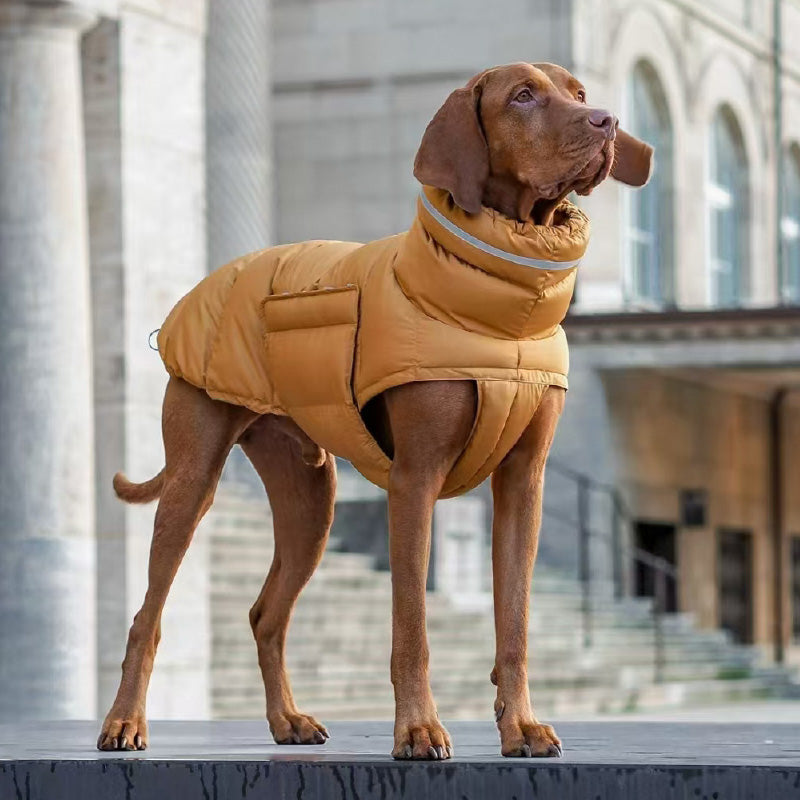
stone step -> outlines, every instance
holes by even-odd
[[[555,633],[551,636],[538,635],[531,642],[531,660],[551,659],[561,656],[569,659],[592,658],[603,661],[620,662],[620,647],[625,647],[625,664],[637,659],[653,658],[655,651],[654,640],[650,637],[635,638],[610,629],[607,636],[598,636],[591,647],[583,648],[580,636]],[[290,655],[302,652],[317,658],[331,659],[338,653],[354,653],[360,656],[388,651],[391,646],[389,620],[371,630],[369,638],[349,636],[326,628],[294,626],[289,630],[288,651]],[[739,649],[723,643],[696,642],[686,638],[666,638],[663,649],[667,660],[719,660],[749,663],[757,660],[759,653],[748,649]],[[476,637],[466,640],[455,634],[447,636],[443,634],[429,637],[431,652],[437,657],[441,654],[449,654],[456,659],[464,658],[469,653],[482,650],[491,651],[491,645],[482,644],[487,640]],[[252,636],[238,637],[218,631],[214,635],[214,646],[227,651],[237,658],[243,648],[251,653],[253,646]]]
[[[654,637],[634,637],[628,632],[609,630],[606,635],[595,637],[591,646],[584,649],[580,635],[555,632],[550,635],[538,635],[530,639],[530,655],[532,659],[553,657],[559,653],[575,659],[589,653],[596,657],[608,657],[620,662],[620,648],[625,647],[625,660],[640,653],[651,654],[656,651]],[[367,653],[388,649],[391,643],[390,621],[386,620],[370,628],[369,637],[356,636],[358,629],[354,627],[351,635],[341,629],[333,631],[326,627],[297,625],[290,628],[288,640],[289,654],[300,651],[330,656],[337,652],[350,652]],[[749,648],[741,649],[723,642],[698,642],[686,637],[665,637],[663,650],[669,658],[691,658],[699,654],[707,658],[753,662],[759,658],[759,652]],[[461,651],[492,650],[490,637],[461,637],[458,633],[442,634],[428,636],[432,654],[454,653],[457,658]],[[246,646],[248,652],[254,644],[248,628],[243,636],[236,636],[228,630],[218,630],[214,634],[214,643],[217,648],[236,650]]]
[[[391,607],[391,585],[379,583],[364,589],[356,582],[315,576],[299,597],[297,612],[310,608],[322,614],[327,609],[336,609],[330,612],[338,616],[342,607],[349,608],[357,615],[360,609],[374,609],[379,606],[389,614]],[[451,626],[454,614],[464,626],[492,624],[491,602],[487,601],[486,611],[468,611],[456,608],[446,597],[430,592],[427,597],[427,614],[429,626]],[[583,618],[583,607],[579,598],[564,600],[545,595],[532,597],[529,614],[532,619],[545,620],[554,627]],[[623,609],[610,600],[596,600],[590,608],[590,622],[612,620],[616,626],[629,625],[653,624],[653,618],[646,604],[630,605]],[[247,573],[240,570],[214,582],[216,589],[227,587],[238,589],[244,581],[257,581],[261,583],[266,572],[251,564]],[[692,631],[692,619],[686,615],[664,615],[662,619],[664,629]]]
[[[339,636],[358,635],[363,638],[390,625],[391,611],[369,606],[355,611],[351,609],[323,608],[318,604],[299,606],[293,617],[289,632],[301,634],[303,638],[311,638],[325,631],[329,639]],[[449,625],[429,614],[427,629],[430,641],[471,642],[494,638],[494,625],[488,619],[479,625]],[[591,642],[616,641],[653,641],[656,635],[651,625],[646,624],[619,626],[613,616],[595,620],[591,634]],[[577,645],[583,643],[583,632],[579,619],[567,619],[564,624],[554,625],[552,620],[543,620],[533,615],[529,621],[529,634],[534,641],[561,640],[573,642]],[[249,604],[243,605],[220,602],[211,610],[214,623],[234,631],[241,631],[248,623]],[[663,634],[663,642],[691,641],[708,646],[730,644],[725,636],[715,634],[705,634],[694,638],[690,632],[666,630]],[[260,584],[248,595],[254,600],[260,588]]]
[[[590,600],[592,647],[583,648],[583,593],[576,576],[537,567],[529,613],[530,667],[538,713],[614,710],[714,701],[728,697],[758,697],[786,683],[786,672],[760,670],[757,650],[735,646],[724,631],[699,631],[691,614],[664,615],[660,620],[664,647],[664,683],[654,684],[655,631],[651,598],[614,599],[610,581],[592,580]],[[391,642],[391,576],[374,568],[372,557],[329,549],[299,601],[289,633],[288,660],[299,705],[331,719],[393,717],[393,695],[388,673]],[[213,707],[217,716],[264,718],[263,690],[247,613],[262,584],[272,558],[271,516],[264,498],[221,496],[212,513],[212,541]],[[495,691],[487,679],[493,663],[494,629],[490,597],[482,598],[486,608],[469,611],[444,595],[428,593],[427,608],[432,680],[442,716],[490,717]]]
[[[324,649],[348,645],[353,642],[364,642],[363,649],[369,649],[369,642],[389,641],[391,621],[390,616],[380,614],[353,619],[313,617],[298,613],[289,628],[289,641],[295,646],[308,646]],[[619,628],[609,625],[594,628],[589,647],[583,647],[583,635],[580,629],[557,630],[552,627],[532,625],[529,629],[531,651],[561,649],[573,651],[596,650],[625,647],[655,649],[656,636],[652,628]],[[759,655],[756,649],[733,645],[726,637],[713,633],[693,636],[685,632],[664,632],[661,641],[665,650],[678,649],[687,652],[700,650],[722,656],[735,652],[755,658]],[[213,609],[212,620],[215,626],[215,642],[222,646],[235,646],[252,642],[246,612],[242,609],[235,614],[229,614],[220,609]],[[481,629],[437,628],[429,629],[428,638],[433,649],[443,649],[461,646],[472,648],[494,639],[493,627],[487,626]]]
[[[676,698],[680,698],[683,704],[690,702],[709,704],[721,701],[770,696],[772,689],[769,685],[757,679],[745,679],[738,681],[721,680],[671,681],[623,690],[616,686],[579,686],[571,685],[561,688],[556,685],[549,686],[538,681],[531,688],[535,706],[564,707],[570,704],[593,708],[597,711],[619,711],[630,710],[634,707],[643,708],[657,708],[675,704]],[[486,715],[486,709],[491,707],[496,691],[491,685],[474,685],[467,696],[460,687],[454,689],[434,680],[432,685],[440,709],[455,700],[459,709],[456,714],[467,718]],[[366,698],[362,693],[353,698],[354,702],[376,703],[392,694],[387,689]],[[346,713],[346,704],[342,702],[343,709]],[[318,703],[315,708],[323,707]]]
[[[296,691],[321,696],[337,696],[341,693],[365,692],[386,686],[388,679],[388,661],[367,668],[337,669],[321,665],[311,669],[289,662],[292,684]],[[626,665],[623,669],[598,671],[590,666],[566,671],[558,664],[541,663],[530,665],[530,674],[537,689],[558,687],[600,686],[637,687],[652,683],[655,677],[654,664]],[[434,685],[447,684],[447,689],[466,695],[479,690],[487,683],[493,661],[490,656],[472,664],[432,664],[431,679]],[[706,663],[702,664],[668,663],[663,666],[662,678],[671,681],[725,680],[734,681],[755,678],[768,682],[773,680],[772,676],[758,674],[745,667],[723,669],[718,663]],[[225,678],[225,684],[231,688],[260,682],[255,666],[245,670],[236,664],[219,665],[219,674]]]
[[[621,666],[609,659],[579,661],[566,657],[529,662],[530,674],[543,677],[555,676],[568,682],[591,680],[598,682],[629,683],[654,678],[655,662],[651,656],[645,654]],[[346,681],[357,682],[385,672],[390,660],[387,652],[383,658],[358,658],[358,654],[334,654],[326,663],[327,669],[320,669],[321,660],[307,657],[290,658],[287,663],[292,674],[298,680],[335,682]],[[685,659],[667,659],[662,662],[664,672],[678,674],[687,679],[694,677],[714,677],[732,679],[763,674],[758,665],[734,660],[713,660],[698,658],[693,660]],[[433,659],[431,669],[438,673],[488,674],[493,665],[493,657],[488,653],[481,656],[472,656],[467,659]],[[215,659],[215,667],[219,673],[244,669],[248,671],[255,669],[256,661],[255,653],[251,652],[241,659]],[[249,665],[246,669],[241,664]]]
[[[579,713],[620,713],[693,704],[706,705],[774,696],[774,689],[757,678],[737,681],[713,680],[685,681],[671,681],[623,691],[616,687],[570,687],[566,689],[548,688],[539,684],[531,688],[535,707],[540,718]],[[359,692],[352,697],[339,696],[326,700],[305,696],[298,689],[296,696],[299,707],[325,721],[363,719],[392,719],[394,710],[391,687],[387,686],[383,691],[370,694]],[[491,717],[495,690],[487,682],[486,686],[467,695],[448,692],[445,683],[434,688],[438,708],[443,719],[478,719]],[[260,690],[253,696],[226,693],[216,697],[217,701],[224,700],[231,718],[264,718],[263,696]]]

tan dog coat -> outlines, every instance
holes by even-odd
[[[465,379],[476,381],[479,408],[469,441],[445,482],[441,497],[458,495],[481,483],[496,468],[529,423],[547,386],[567,387],[568,349],[561,323],[572,297],[577,265],[588,243],[589,221],[579,209],[565,201],[558,207],[552,227],[518,222],[489,209],[471,216],[456,206],[447,192],[424,186],[418,202],[418,213],[410,231],[367,244],[315,241],[269,248],[236,260],[212,273],[175,306],[158,334],[159,350],[169,373],[205,390],[211,397],[250,408],[256,412],[289,415],[321,447],[349,460],[367,478],[386,489],[391,462],[364,425],[360,411],[370,399],[389,388],[414,381]]]

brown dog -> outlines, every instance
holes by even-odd
[[[266,581],[250,613],[265,689],[269,727],[277,743],[323,744],[329,734],[322,725],[295,707],[285,666],[284,646],[292,608],[323,554],[334,510],[335,461],[285,416],[260,415],[243,407],[211,399],[204,391],[172,377],[162,406],[166,466],[159,475],[144,484],[132,484],[119,474],[113,482],[119,497],[129,502],[147,502],[160,496],[150,556],[149,584],[144,603],[131,626],[118,694],[103,724],[97,746],[103,750],[146,749],[145,698],[160,633],[160,617],[171,584],[197,524],[212,503],[217,482],[230,449],[238,441],[264,483],[274,514],[275,556]],[[587,106],[584,87],[564,69],[553,65],[520,63],[487,70],[453,92],[428,126],[416,158],[414,174],[422,183],[447,190],[463,210],[477,213],[483,204],[513,219],[550,225],[557,205],[570,191],[586,194],[609,175],[636,186],[648,179],[652,150],[620,130],[612,113]],[[477,410],[476,386],[469,379],[411,382],[386,391],[370,407],[368,425],[385,452],[393,454],[388,486],[393,608],[391,675],[396,697],[395,758],[443,759],[452,756],[451,739],[438,717],[428,678],[428,651],[425,623],[425,593],[433,505],[469,437]],[[497,656],[490,680],[498,687],[495,709],[503,756],[560,756],[561,744],[552,727],[538,722],[531,707],[527,670],[528,597],[540,526],[544,466],[564,401],[563,388],[547,388],[526,429],[491,477],[495,505],[492,548]]]

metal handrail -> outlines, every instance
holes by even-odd
[[[659,683],[663,681],[665,661],[665,640],[663,626],[663,617],[666,612],[668,578],[677,581],[678,574],[676,568],[665,559],[623,542],[621,533],[623,524],[632,524],[634,519],[619,490],[615,485],[597,479],[550,458],[546,468],[570,480],[577,488],[577,516],[574,520],[579,532],[579,570],[582,593],[582,618],[584,647],[591,647],[593,642],[591,591],[592,574],[591,563],[591,539],[600,539],[609,543],[611,548],[613,581],[615,598],[620,599],[627,594],[623,577],[623,560],[625,556],[651,570],[654,576],[655,592],[653,600],[654,644],[654,665],[655,681]],[[590,492],[600,492],[611,500],[612,515],[610,532],[600,531],[592,527],[589,518]]]

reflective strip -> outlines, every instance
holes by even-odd
[[[581,258],[563,262],[525,257],[496,248],[473,236],[456,225],[439,212],[431,203],[423,191],[420,191],[420,198],[425,208],[435,221],[448,231],[466,243],[487,254],[523,266],[547,270],[566,270],[571,269],[579,265]]]

